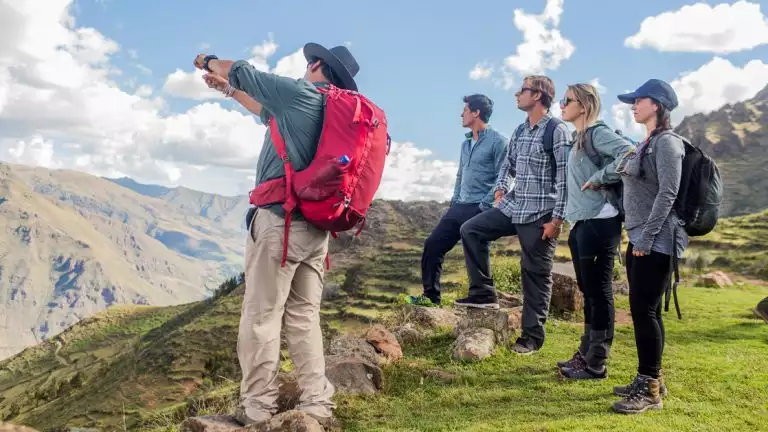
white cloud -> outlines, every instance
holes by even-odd
[[[722,3],[713,7],[705,3],[686,5],[677,11],[665,12],[657,16],[647,18],[642,22],[638,33],[625,39],[625,45],[636,49],[647,47],[662,51],[699,52],[728,53],[749,50],[768,42],[768,21],[761,11],[759,4],[741,0],[733,4]]]
[[[420,149],[410,142],[399,143],[393,141],[390,154],[387,159],[381,184],[375,197],[386,199],[415,200],[436,200],[441,201],[450,199],[454,186],[458,166],[456,162],[431,159],[431,151],[426,149]]]
[[[541,14],[533,14],[527,13],[521,9],[514,9],[514,26],[523,33],[523,41],[516,47],[516,53],[505,58],[502,65],[498,67],[489,67],[485,65],[476,66],[470,73],[470,78],[475,79],[493,78],[496,84],[507,90],[515,86],[518,78],[533,74],[542,74],[549,70],[555,70],[574,53],[575,48],[571,41],[563,37],[559,29],[560,21],[563,11],[564,0],[547,0],[544,10]]]
[[[635,122],[631,108],[631,105],[620,102],[617,102],[612,105],[611,109],[614,128],[621,130],[624,135],[637,139],[645,135],[645,131],[644,126],[636,122]],[[628,92],[631,90],[627,90],[624,92]]]
[[[488,67],[484,64],[479,63],[469,72],[469,78],[472,80],[480,80],[490,78],[493,72],[492,68]]]
[[[173,96],[196,100],[225,99],[225,97],[221,92],[208,88],[203,79],[204,72],[195,68],[193,72],[186,72],[180,69],[177,69],[168,76],[164,84],[163,89],[165,92]]]
[[[15,143],[9,143],[5,146],[6,150],[6,158],[15,163],[39,166],[54,169],[62,167],[62,162],[58,160],[54,157],[54,153],[53,142],[44,140],[41,136],[36,136],[28,141],[19,141]]]
[[[306,72],[307,66],[307,62],[303,53],[303,48],[300,49],[288,56],[281,58],[277,63],[275,67],[271,72],[279,75],[297,79],[303,77]]]
[[[684,72],[670,84],[678,95],[679,106],[673,113],[673,121],[678,122],[686,115],[702,112],[707,113],[717,109],[724,105],[738,102],[751,98],[768,84],[768,64],[760,60],[751,60],[742,67],[735,66],[728,60],[719,57],[715,57],[695,71]]]
[[[599,78],[595,78],[590,81],[590,84],[596,88],[600,94],[602,94],[606,93],[607,89],[600,82]]]

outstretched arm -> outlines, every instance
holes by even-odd
[[[226,78],[218,75],[211,74],[207,74],[203,77],[208,87],[220,91],[226,95],[230,96],[251,112],[258,116],[261,116],[263,106],[261,104],[244,92],[236,89],[230,85]]]

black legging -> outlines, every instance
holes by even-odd
[[[626,258],[629,287],[630,306],[634,329],[638,358],[638,373],[658,379],[660,373],[665,339],[665,334],[662,316],[662,297],[670,279],[672,267],[670,255],[652,252],[648,255],[638,257],[632,256],[633,246],[631,242],[627,249]]]

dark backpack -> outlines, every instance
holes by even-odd
[[[604,188],[608,193],[609,202],[619,211],[619,218],[623,223],[625,215],[623,204],[623,184],[621,180],[617,181],[617,182],[605,185]],[[588,128],[588,132],[585,136],[583,145],[585,152],[592,163],[600,169],[604,168],[603,161],[593,144],[593,132],[599,127],[609,127],[604,124],[598,124],[598,125]],[[632,142],[628,140],[622,135],[618,135],[623,139],[631,143]]]
[[[720,208],[723,198],[723,186],[718,167],[715,161],[707,154],[699,148],[695,146],[687,139],[672,132],[668,132],[682,140],[685,148],[685,155],[683,160],[681,182],[674,208],[678,216],[682,219],[686,233],[691,237],[704,236],[713,230],[719,218]]]
[[[546,125],[543,136],[543,150],[549,155],[551,170],[551,178],[553,190],[555,189],[557,168],[556,159],[554,153],[554,145],[553,140],[554,130],[561,124],[565,123],[561,120],[552,116]],[[518,140],[526,123],[522,123],[515,131],[515,139]]]

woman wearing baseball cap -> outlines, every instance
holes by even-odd
[[[665,336],[661,312],[662,295],[670,280],[672,268],[672,254],[682,257],[688,240],[684,229],[677,229],[681,221],[673,209],[681,179],[684,145],[681,139],[671,131],[670,113],[678,104],[677,96],[669,84],[652,78],[633,92],[617,96],[619,100],[631,105],[635,121],[646,126],[646,138],[638,144],[636,151],[624,159],[616,171],[622,174],[625,224],[629,239],[626,255],[626,262],[630,301],[638,358],[637,376],[630,385],[614,387],[614,394],[624,397],[613,405],[614,410],[621,413],[637,413],[662,408],[662,395],[666,394],[661,367]]]

